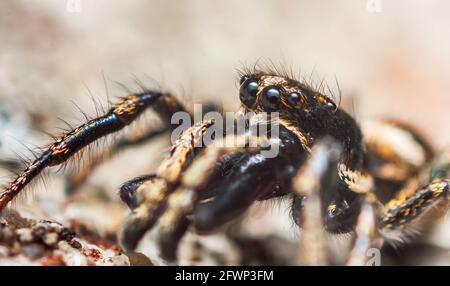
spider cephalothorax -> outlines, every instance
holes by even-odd
[[[230,140],[244,144],[202,144],[206,134],[215,124],[214,120],[205,120],[198,122],[183,132],[173,144],[170,154],[161,164],[155,174],[139,177],[124,184],[120,191],[121,198],[131,209],[121,234],[122,246],[129,250],[135,249],[142,236],[151,228],[157,229],[157,239],[163,258],[174,260],[178,243],[189,228],[201,233],[209,232],[242,215],[253,202],[283,196],[292,197],[292,216],[302,229],[302,263],[333,263],[325,253],[326,246],[322,237],[323,231],[338,233],[355,231],[356,241],[347,260],[348,264],[363,264],[365,259],[364,251],[373,246],[379,246],[383,238],[391,240],[401,237],[413,226],[424,220],[431,209],[447,199],[449,182],[450,156],[446,152],[434,161],[431,147],[410,128],[391,121],[382,121],[374,134],[374,127],[368,130],[369,135],[365,140],[356,121],[329,97],[305,84],[273,72],[253,71],[241,76],[239,93],[243,112],[258,114],[277,112],[277,116],[263,123],[272,127],[264,133],[243,132],[224,134],[223,141]],[[168,126],[173,114],[184,110],[181,104],[169,93],[145,91],[122,99],[105,114],[82,125],[58,139],[0,194],[0,207],[4,207],[12,199],[44,168],[62,163],[79,150],[101,137],[121,129],[132,122],[148,107],[152,107]],[[133,140],[122,140],[112,148],[116,151],[172,129],[165,127]],[[249,138],[258,143],[268,143],[277,146],[278,154],[268,157],[261,152],[263,144],[249,145]],[[402,144],[413,152],[414,160],[400,148],[395,144]],[[278,128],[277,138],[273,138],[274,125]],[[80,183],[91,168],[76,180]],[[101,158],[109,158],[111,152]]]
[[[283,76],[261,72],[257,72],[249,75],[245,75],[241,78],[240,97],[243,105],[248,109],[255,112],[278,112],[282,123],[286,126],[300,139],[303,144],[302,148],[304,153],[308,153],[312,145],[325,136],[331,136],[343,146],[343,158],[342,163],[348,168],[355,170],[361,170],[363,161],[363,151],[362,138],[359,128],[354,120],[345,112],[337,107],[333,100],[308,86],[290,78]],[[340,185],[334,193],[328,196],[324,205],[327,210],[327,229],[334,232],[348,231],[356,219],[358,206],[355,193],[348,191],[345,185]],[[304,198],[300,197],[294,199],[294,220],[298,219],[298,211],[297,202],[301,202]]]
[[[282,76],[261,72],[257,72],[247,75],[243,75],[240,80],[240,98],[243,105],[252,111],[268,112],[277,111],[287,115],[295,116],[304,115],[308,113],[313,113],[321,110],[335,111],[337,108],[336,104],[328,97],[295,80]]]

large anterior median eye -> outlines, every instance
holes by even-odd
[[[274,110],[278,109],[278,108],[280,104],[280,98],[281,94],[278,88],[273,86],[269,86],[264,89],[261,93],[261,98],[262,104],[265,109],[273,111]]]
[[[250,108],[254,103],[256,99],[256,95],[258,90],[258,82],[255,80],[247,76],[243,76],[241,79],[240,95],[240,99],[243,104]]]

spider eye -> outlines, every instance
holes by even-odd
[[[247,80],[250,78],[248,75],[243,75],[240,79],[240,85],[241,85]]]
[[[272,110],[277,109],[280,103],[280,98],[281,94],[278,88],[274,87],[267,87],[262,93],[261,98],[265,107]]]
[[[244,104],[248,107],[251,107],[254,103],[256,99],[256,95],[258,90],[258,82],[248,77],[248,78],[244,80],[241,85],[240,92],[240,98],[243,104]],[[242,82],[242,80],[245,76],[241,79]]]
[[[289,103],[293,106],[297,106],[300,103],[301,99],[301,95],[297,92],[293,92],[289,94],[288,94],[286,98]]]
[[[320,94],[318,96],[318,100],[321,106],[322,107],[327,110],[331,112],[333,112],[337,110],[337,105],[330,99]]]
[[[277,104],[279,102],[280,94],[279,90],[275,88],[271,88],[266,90],[265,95],[266,96],[268,101],[273,104]]]
[[[337,106],[334,102],[330,101],[329,101],[325,104],[325,108],[328,110],[332,111],[336,111],[337,107]]]

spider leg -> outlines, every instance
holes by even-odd
[[[367,170],[374,179],[374,186],[373,190],[380,201],[384,203],[392,199],[396,194],[405,184],[410,179],[417,176],[423,167],[433,159],[434,153],[430,144],[413,128],[403,123],[391,120],[380,120],[363,122],[364,139],[367,150],[366,154]]]
[[[213,169],[216,162],[225,151],[212,147],[208,147],[200,158],[194,161],[183,176],[181,186],[173,193],[169,195],[167,208],[161,216],[159,223],[157,242],[160,248],[161,256],[168,261],[172,261],[176,259],[176,254],[177,246],[182,237],[185,233],[191,221],[186,217],[194,211],[194,206],[197,201],[198,192],[194,189],[202,187],[211,175],[210,172]]]
[[[372,163],[371,171],[377,180],[375,190],[370,181],[370,176],[365,176],[358,172],[353,172],[340,165],[340,176],[349,186],[350,190],[363,194],[365,199],[362,205],[355,229],[355,236],[353,246],[346,261],[346,265],[366,265],[369,261],[369,250],[373,248],[380,249],[385,239],[391,242],[399,242],[419,225],[411,222],[416,219],[425,218],[427,213],[442,202],[447,200],[448,195],[450,167],[450,152],[448,151],[435,158],[427,167],[420,169],[421,165],[426,165],[429,161],[433,154],[431,147],[412,129],[396,122],[388,121],[375,124],[371,124],[366,139]],[[404,184],[404,187],[392,198],[387,200],[387,204],[381,205],[380,198],[390,194],[381,192],[380,187],[386,187],[386,182],[391,183],[395,188],[396,184]],[[402,149],[397,148],[398,140],[402,140]],[[391,187],[390,192],[396,190]]]
[[[210,201],[199,204],[193,213],[195,229],[199,232],[208,232],[241,215],[253,202],[261,197],[271,193],[273,189],[275,180],[284,177],[289,171],[291,165],[287,164],[285,168],[279,163],[282,159],[275,160],[267,158],[260,154],[254,154],[251,156],[245,156],[241,161],[241,167],[222,180],[223,183],[217,186],[214,191],[217,195]],[[277,174],[273,171],[278,169]]]
[[[167,134],[175,128],[177,127],[177,124],[171,124],[171,115],[179,111],[185,111],[179,102],[173,100],[161,102],[163,103],[154,110],[159,114],[163,121],[163,126],[156,129],[151,129],[138,136],[125,137],[120,139],[109,148],[101,152],[91,159],[84,168],[73,174],[69,174],[66,180],[66,193],[71,194],[81,187],[96,168],[104,162],[109,160],[117,154],[129,148],[148,143],[162,135]],[[202,110],[203,114],[214,111],[222,111],[220,107],[213,103],[205,103]],[[167,105],[165,108],[159,109],[162,105]]]
[[[438,205],[443,199],[447,183],[441,181],[450,173],[450,152],[437,157],[428,167],[419,169],[428,163],[433,155],[432,147],[412,128],[399,122],[389,121],[373,122],[364,124],[365,141],[367,145],[369,159],[371,163],[369,168],[375,179],[375,193],[367,192],[356,225],[353,246],[347,258],[346,265],[367,265],[371,260],[369,256],[371,249],[380,249],[385,239],[392,242],[404,239],[404,233],[408,234],[409,227],[413,230],[417,225],[408,222],[413,220],[415,216],[423,216],[427,209],[432,209],[432,205]],[[406,186],[393,196],[401,185]],[[426,199],[433,193],[435,199]],[[379,201],[388,201],[384,206]],[[420,213],[423,207],[424,213]],[[419,178],[414,177],[419,174]]]
[[[146,231],[152,228],[158,220],[158,243],[160,247],[162,257],[170,261],[175,259],[176,247],[179,241],[184,234],[190,223],[186,216],[192,212],[194,204],[197,202],[197,188],[206,183],[210,177],[210,172],[214,167],[218,159],[223,155],[235,149],[208,147],[202,155],[192,162],[183,175],[179,187],[174,190],[166,192],[162,195],[158,194],[158,200],[147,200],[140,202],[140,206],[134,210],[126,222],[122,235],[123,246],[130,250],[135,248],[139,240]],[[148,215],[149,210],[158,209],[158,213],[154,211],[152,215]],[[137,194],[142,190],[138,187]],[[151,192],[155,191],[154,187]],[[146,211],[139,211],[142,209]]]
[[[385,204],[383,209],[383,213],[380,219],[380,225],[383,234],[390,242],[403,239],[398,235],[402,229],[408,230],[408,226],[418,226],[412,222],[424,220],[429,212],[439,205],[448,201],[450,184],[450,150],[447,151],[437,155],[433,161],[420,172],[419,176],[408,181],[404,188],[399,191],[396,196]]]
[[[243,152],[242,148],[220,148],[208,147],[202,155],[195,159],[192,165],[188,168],[183,176],[182,185],[169,198],[169,206],[160,219],[160,228],[158,234],[158,242],[160,246],[162,256],[168,260],[174,260],[176,256],[177,245],[190,223],[188,215],[192,214],[192,219],[195,229],[199,232],[205,232],[210,231],[239,216],[256,200],[261,197],[268,198],[267,193],[276,192],[272,195],[277,196],[278,188],[274,188],[274,182],[280,181],[285,182],[291,177],[297,168],[296,163],[301,162],[300,157],[304,156],[304,152],[299,152],[299,142],[295,140],[288,140],[284,138],[283,142],[289,142],[283,145],[278,156],[274,158],[268,158],[259,153],[260,149],[245,148],[245,152],[239,158],[239,165],[223,177],[217,177],[217,161],[231,152]],[[209,197],[215,195],[210,202],[201,202],[200,198]],[[215,190],[208,192],[207,196],[202,195],[211,186],[215,186]],[[290,134],[281,134],[281,138],[285,136],[293,136]],[[264,140],[261,136],[254,140]],[[236,156],[230,156],[226,159],[234,158]]]
[[[234,164],[241,161],[241,157],[248,155],[237,152],[223,155],[224,159],[215,166],[209,179],[212,183],[203,192],[199,194],[199,199],[201,200],[209,198],[217,195],[215,185],[218,185],[220,182],[219,178],[223,177],[226,173],[230,172],[227,170],[235,165]],[[152,174],[138,177],[128,181],[121,186],[119,193],[122,201],[126,203],[130,209],[135,209],[138,205],[135,194],[137,189],[145,182],[155,178],[158,175]]]
[[[170,156],[161,163],[156,175],[151,175],[146,178],[137,178],[124,185],[121,190],[121,197],[130,207],[132,211],[126,219],[121,234],[121,241],[124,248],[128,250],[134,250],[143,234],[154,225],[167,206],[167,196],[174,191],[180,180],[182,171],[190,164],[196,154],[203,146],[201,143],[203,136],[210,126],[214,124],[213,120],[199,122],[182,133],[171,149]]]
[[[340,178],[337,176],[336,167],[341,154],[341,146],[330,138],[324,138],[313,146],[310,157],[298,171],[292,181],[295,194],[293,205],[293,215],[298,215],[298,218],[294,218],[299,224],[301,228],[301,234],[299,252],[300,260],[300,264],[305,265],[327,265],[331,263],[331,259],[327,245],[327,241],[324,229],[322,198],[324,193],[330,192],[334,192],[337,187]]]
[[[128,181],[121,186],[119,192],[121,200],[127,204],[127,205],[131,210],[139,206],[137,201],[136,200],[136,192],[138,188],[146,182],[153,180],[156,178],[156,174],[150,174],[152,175],[147,175],[138,177]]]
[[[209,189],[208,192],[216,195],[213,199],[207,202],[200,203],[194,211],[193,216],[195,229],[199,232],[208,232],[239,216],[256,200],[261,200],[286,194],[285,190],[291,188],[285,182],[290,180],[298,166],[305,159],[305,154],[304,150],[300,149],[301,144],[292,132],[285,132],[281,128],[280,137],[280,141],[284,142],[280,147],[278,155],[272,158],[268,158],[261,153],[248,153],[252,151],[247,149],[246,154],[240,157],[238,165],[225,176],[219,179],[221,183],[217,183],[213,189]],[[207,190],[215,182],[210,180],[203,189]],[[204,191],[201,188],[198,192],[201,197]],[[261,136],[257,138],[261,141]]]
[[[38,158],[31,164],[4,190],[0,194],[0,210],[6,206],[31,180],[42,172],[45,168],[58,165],[64,163],[76,153],[85,147],[98,139],[122,129],[131,123],[136,119],[150,106],[156,109],[164,119],[168,118],[172,110],[176,110],[175,106],[180,106],[170,94],[149,91],[141,93],[130,95],[121,99],[113,105],[111,109],[106,114],[91,120],[68,132],[58,138],[44,150]]]
[[[427,185],[421,188],[414,190],[414,194],[410,196],[404,196],[403,192],[410,193],[410,190],[406,189],[400,192],[402,192],[398,197],[388,202],[385,207],[386,209],[382,219],[382,227],[389,229],[401,226],[424,214],[427,210],[445,200],[448,199],[448,195],[450,180],[446,179],[436,179]]]
[[[430,145],[417,131],[403,123],[390,120],[382,120],[380,121],[372,121],[364,122],[362,126],[364,135],[364,141],[367,148],[367,153],[370,160],[370,173],[379,180],[394,182],[401,182],[417,174],[421,167],[433,158],[433,151]]]
[[[361,266],[368,265],[369,259],[369,250],[373,248],[380,249],[383,241],[378,229],[377,212],[376,205],[367,200],[365,200],[362,205],[355,229],[355,236],[352,247],[347,257],[346,265],[351,266]]]

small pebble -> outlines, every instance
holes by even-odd
[[[30,244],[22,246],[22,250],[23,254],[33,260],[41,258],[44,255],[45,251],[44,247],[42,245],[36,244],[32,243],[34,244]]]
[[[33,237],[34,238],[31,230],[30,229],[22,228],[23,229],[18,229],[16,232],[19,237],[19,240],[24,243],[28,243],[33,241]]]
[[[43,241],[46,245],[50,246],[54,246],[58,241],[58,234],[56,233],[48,233],[43,237]]]

